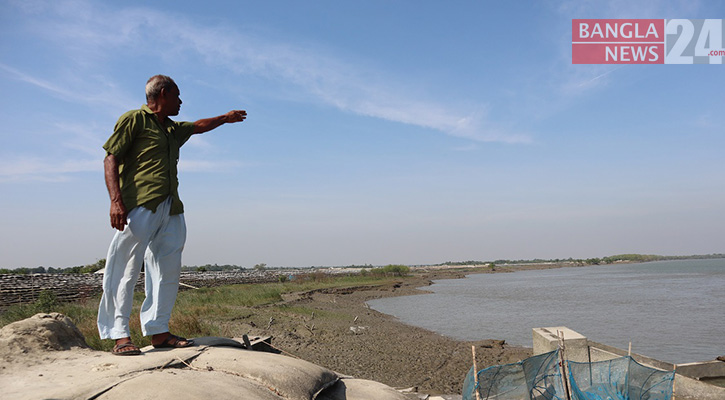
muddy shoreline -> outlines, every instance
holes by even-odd
[[[424,287],[432,284],[434,280],[463,278],[471,273],[493,273],[489,268],[447,268],[443,269],[415,270],[412,275],[381,286],[370,286],[319,290],[288,295],[283,303],[250,309],[250,314],[237,320],[231,328],[252,335],[273,335],[273,345],[284,352],[349,376],[378,381],[397,388],[415,387],[421,392],[432,394],[453,394],[460,393],[465,375],[472,365],[471,345],[477,347],[477,364],[479,368],[519,361],[532,355],[532,348],[511,346],[505,343],[505,337],[472,342],[455,340],[427,330],[402,323],[392,316],[380,313],[367,307],[366,300],[425,293]],[[546,265],[497,268],[496,273],[527,269],[557,268],[563,265]]]

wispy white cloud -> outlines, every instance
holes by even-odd
[[[258,34],[243,32],[238,27],[224,26],[207,27],[187,18],[148,8],[134,8],[114,9],[88,1],[67,0],[63,1],[42,2],[48,6],[42,10],[46,18],[38,29],[81,65],[107,62],[128,52],[154,54],[159,54],[170,59],[202,60],[209,65],[240,75],[248,74],[295,86],[305,92],[307,96],[344,111],[435,130],[451,136],[482,142],[527,143],[531,141],[527,134],[494,127],[482,112],[424,98],[405,89],[405,77],[395,76],[342,59],[325,50],[298,43],[284,43],[262,38]],[[6,66],[18,78],[72,101],[87,100],[88,93],[78,93],[59,84],[42,81]],[[39,7],[24,6],[37,11]]]
[[[345,111],[401,123],[433,129],[451,136],[486,142],[528,143],[531,139],[523,133],[511,133],[502,129],[497,130],[489,126],[484,114],[475,109],[466,113],[449,105],[430,100],[422,100],[396,81],[406,80],[400,77],[385,77],[385,73],[360,67],[334,56],[323,50],[306,48],[295,44],[278,43],[252,37],[233,28],[210,28],[195,26],[190,29],[186,28],[175,33],[189,48],[180,51],[192,49],[203,56],[207,63],[221,66],[240,74],[253,74],[294,84],[324,103]]]
[[[407,82],[405,77],[388,74],[382,68],[362,64],[343,59],[319,45],[275,41],[233,26],[206,26],[185,17],[149,8],[120,8],[87,0],[27,1],[10,2],[28,32],[51,46],[61,60],[56,68],[31,68],[9,58],[0,62],[0,76],[29,85],[65,102],[84,105],[95,113],[102,112],[107,120],[136,105],[138,96],[132,95],[111,77],[110,66],[126,59],[158,55],[172,65],[178,60],[195,60],[231,76],[251,76],[273,82],[288,92],[297,92],[297,98],[322,103],[342,111],[424,128],[473,142],[530,143],[533,139],[525,132],[520,132],[493,123],[487,114],[486,105],[464,106],[437,101],[415,82]],[[61,181],[73,178],[72,174],[98,170],[103,154],[100,148],[110,129],[91,120],[83,122],[49,121],[49,135],[56,135],[59,151],[45,159],[19,154],[0,162],[0,181],[31,180]],[[180,168],[189,171],[213,171],[240,168],[240,162],[219,160],[212,162],[183,159]],[[203,152],[213,151],[207,141],[197,138],[187,145]],[[469,103],[470,99],[459,99],[461,104]]]
[[[567,78],[561,83],[560,92],[567,96],[576,96],[595,89],[602,89],[611,83],[614,77],[609,75],[624,67],[613,65],[592,65],[580,66],[572,67],[571,74],[567,75]]]
[[[103,142],[102,135],[111,129],[108,127],[101,128],[92,122],[85,123],[55,122],[53,136],[62,139],[58,141],[64,149],[69,149],[75,152],[79,152],[91,157],[102,158],[104,155],[102,148]]]
[[[555,13],[560,18],[551,30],[549,40],[553,43],[552,48],[556,49],[557,57],[550,57],[549,64],[538,83],[547,88],[553,94],[545,96],[545,100],[532,109],[545,113],[558,113],[569,108],[571,104],[580,100],[584,96],[605,90],[618,83],[621,73],[639,67],[635,65],[573,65],[571,51],[571,19],[668,18],[689,17],[696,14],[701,7],[701,1],[679,0],[675,1],[661,0],[630,1],[626,0],[612,0],[608,1],[592,0],[567,0],[562,2],[551,3]]]
[[[53,83],[30,75],[12,67],[2,63],[0,63],[0,69],[10,76],[12,78],[24,82],[42,89],[65,100],[72,101],[78,101],[83,98],[78,93]]]
[[[55,97],[68,102],[92,106],[95,110],[102,106],[114,110],[124,109],[134,102],[131,98],[112,84],[109,79],[97,76],[89,76],[82,68],[77,71],[80,75],[68,78],[58,78],[54,80],[40,78],[29,73],[0,62],[0,74],[5,74],[9,79],[20,81],[43,90]]]
[[[0,182],[20,182],[31,181],[54,182],[66,182],[72,180],[74,174],[91,172],[98,173],[103,170],[102,153],[100,157],[71,160],[65,160],[60,162],[50,161],[48,159],[28,156],[22,156],[10,157],[0,160]],[[206,160],[182,159],[179,163],[179,170],[183,172],[212,172],[217,173],[236,170],[243,166],[242,162],[231,160]]]
[[[54,162],[35,157],[29,157],[20,156],[16,157],[8,157],[0,160],[0,182],[36,181],[55,182],[64,182],[70,180],[73,174],[85,172],[97,172],[102,169],[102,165],[99,159],[71,160],[67,160],[60,162]]]
[[[184,148],[188,148],[192,147],[197,150],[207,152],[215,148],[214,147],[203,135],[194,135],[184,146]]]

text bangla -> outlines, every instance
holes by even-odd
[[[645,33],[641,34],[644,29],[639,23],[623,22],[625,23],[604,23],[604,28],[602,28],[602,24],[598,23],[594,24],[590,32],[590,24],[581,22],[579,25],[579,38],[584,39],[590,38],[611,39],[625,38],[626,39],[636,38],[641,39],[649,39],[651,35],[654,38],[659,38],[655,23],[649,23]]]

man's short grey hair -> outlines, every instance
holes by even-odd
[[[168,76],[162,75],[155,75],[148,80],[145,89],[146,97],[147,101],[152,99],[156,99],[160,94],[162,89],[168,90],[171,88],[176,87],[174,80]]]

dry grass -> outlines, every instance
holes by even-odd
[[[263,326],[268,323],[270,312],[280,318],[311,315],[313,311],[302,307],[290,307],[282,305],[268,309],[264,317],[249,310],[282,302],[282,294],[325,288],[378,284],[385,284],[389,279],[379,277],[345,276],[332,276],[322,273],[315,273],[310,275],[298,276],[295,280],[277,283],[232,285],[179,292],[170,323],[170,330],[178,335],[186,337],[214,336],[231,337],[240,335],[229,321],[246,320],[254,325]],[[36,303],[12,306],[0,313],[0,326],[29,317],[40,312],[59,312],[71,318],[85,337],[88,345],[97,350],[109,351],[113,346],[113,341],[100,339],[96,324],[97,310],[100,296],[79,302],[61,303],[50,293],[42,296]],[[131,338],[134,343],[141,347],[151,344],[150,337],[142,336],[139,318],[139,310],[144,297],[142,291],[134,294],[134,305],[130,320]],[[318,310],[318,317],[339,318],[348,318],[349,316],[328,315],[323,317]]]

